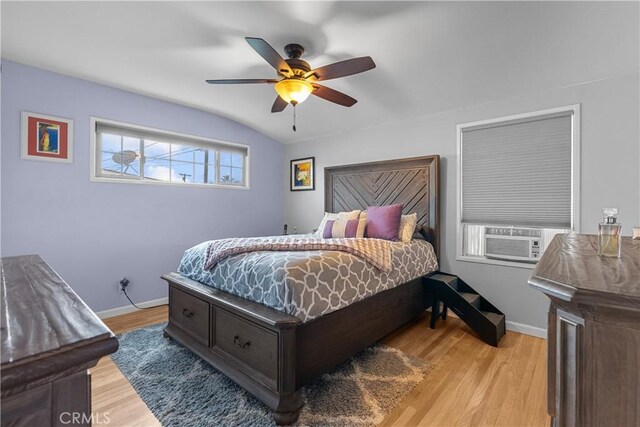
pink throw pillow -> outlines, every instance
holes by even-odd
[[[371,206],[367,208],[366,237],[383,239],[393,241],[397,241],[400,227],[403,204],[395,204],[397,205],[381,206]]]

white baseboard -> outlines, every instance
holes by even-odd
[[[547,339],[547,330],[543,328],[536,327],[526,324],[519,323],[510,321],[506,321],[505,324],[506,330],[523,334],[541,338]],[[458,316],[450,309],[447,316],[458,318]],[[428,309],[427,312],[431,312],[431,309]]]
[[[529,325],[506,320],[506,330],[541,338],[547,338],[547,329],[536,327]],[[99,318],[103,319],[129,313],[137,311],[139,310],[135,308],[131,304],[124,306],[102,311],[96,313]],[[168,304],[168,297],[166,297],[135,304],[144,308]]]
[[[103,319],[116,316],[133,312],[138,311],[138,309],[134,307],[130,304],[128,305],[98,312],[95,314],[101,319]],[[139,303],[135,304],[140,307],[145,308],[168,304],[168,297],[166,297],[157,299]]]
[[[510,321],[506,321],[506,330],[515,332],[532,336],[547,339],[547,330],[543,328],[536,327],[529,325]]]

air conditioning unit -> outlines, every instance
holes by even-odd
[[[542,241],[542,229],[536,228],[508,227],[499,227],[489,226],[485,228],[485,256],[489,258],[530,262],[537,262],[541,255]]]

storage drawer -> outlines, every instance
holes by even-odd
[[[264,375],[269,385],[275,389],[277,388],[278,361],[278,334],[254,323],[241,318],[225,310],[215,308],[215,342],[213,348],[223,352],[254,370]]]
[[[207,346],[209,345],[209,303],[180,290],[170,287],[169,299],[170,301],[170,321]]]

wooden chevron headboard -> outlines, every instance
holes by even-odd
[[[348,211],[356,209],[364,210],[369,206],[390,205],[400,203],[404,204],[403,214],[418,213],[418,226],[421,232],[432,245],[439,259],[440,228],[439,223],[439,155],[428,156],[377,162],[338,166],[325,168],[325,211],[330,212]]]

